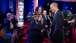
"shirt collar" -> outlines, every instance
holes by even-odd
[[[56,13],[59,9],[58,8],[55,12],[55,15]]]

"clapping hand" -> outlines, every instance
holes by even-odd
[[[17,38],[18,38],[17,31],[15,29],[13,32],[13,35]]]

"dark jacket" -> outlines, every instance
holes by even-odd
[[[8,18],[4,19],[4,21],[5,29],[7,33],[11,32],[10,28],[9,30],[10,26],[10,22]],[[16,23],[18,23],[18,21],[14,18],[11,20],[13,25],[13,29],[17,28],[16,27]]]
[[[29,43],[37,43],[37,41],[36,41],[38,38],[39,37],[40,39],[41,35],[41,30],[42,30],[41,26],[41,22],[39,20],[36,24],[36,21],[32,19],[30,22],[30,29],[28,39]],[[38,24],[37,25],[37,23],[38,23]]]
[[[44,15],[42,15],[43,20],[42,29],[46,29],[45,26],[47,22],[46,23],[46,19]]]
[[[61,11],[59,10],[54,14],[53,21],[53,29],[52,27],[53,31],[52,35],[53,43],[63,43],[64,40],[63,37],[64,39],[63,34],[64,34],[63,30],[64,32],[63,27],[64,17]]]

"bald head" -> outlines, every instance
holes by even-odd
[[[50,6],[51,11],[54,12],[58,9],[58,4],[55,2],[53,2]]]

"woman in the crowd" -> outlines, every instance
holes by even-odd
[[[42,14],[43,10],[41,6],[37,6],[35,12],[40,15],[41,19],[42,29],[44,29],[44,32],[42,34],[43,38],[42,39],[43,41],[46,35],[46,21],[47,23],[45,16]]]
[[[42,14],[42,7],[41,6],[37,6],[35,12],[35,13]]]

